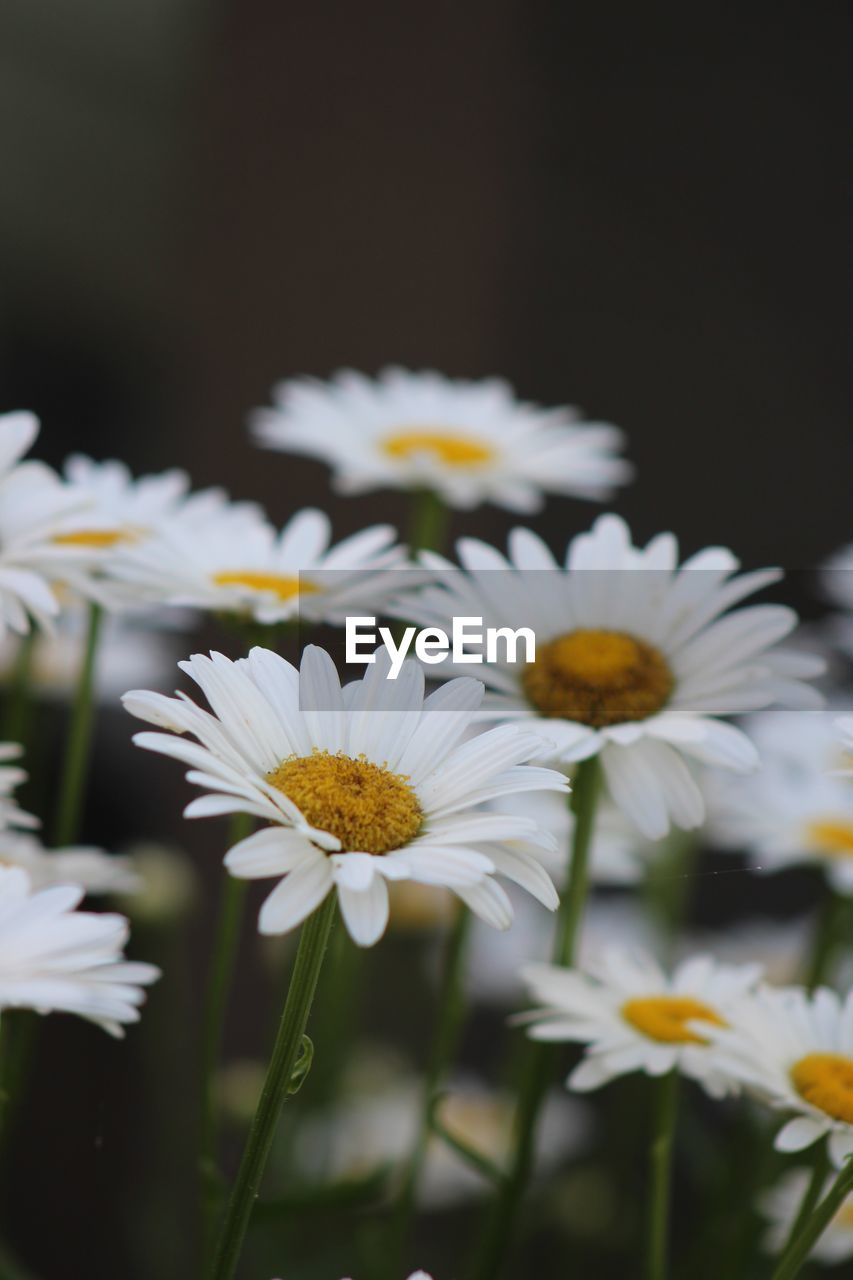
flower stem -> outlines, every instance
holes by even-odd
[[[336,908],[336,896],[332,892],[303,925],[289,989],[267,1073],[228,1206],[212,1270],[210,1280],[232,1280],[240,1257],[249,1221],[272,1145],[280,1113],[297,1064]]]
[[[665,1280],[667,1273],[668,1231],[672,1173],[672,1157],[677,1109],[679,1077],[677,1070],[671,1070],[656,1083],[658,1092],[653,1136],[649,1152],[649,1175],[650,1189],[646,1263],[646,1280]]]
[[[408,545],[410,557],[414,559],[421,550],[440,551],[444,545],[448,523],[448,510],[439,495],[433,490],[426,489],[416,491],[413,495],[408,536]]]
[[[447,939],[439,999],[439,1014],[423,1084],[418,1130],[404,1178],[391,1226],[391,1239],[387,1254],[388,1273],[395,1275],[402,1270],[400,1262],[408,1236],[414,1211],[418,1184],[427,1150],[431,1127],[431,1116],[436,1094],[456,1045],[463,1010],[462,977],[466,947],[471,923],[470,912],[461,902]]]
[[[68,846],[77,838],[87,777],[92,733],[94,673],[103,613],[99,605],[92,603],[89,607],[89,618],[85,650],[72,711],[60,785],[54,843],[58,847]]]
[[[204,1253],[205,1259],[209,1256],[218,1208],[220,1187],[217,1158],[218,1125],[215,1092],[215,1078],[222,1041],[225,1017],[243,918],[247,883],[226,874],[223,886],[210,979],[207,990],[203,1021],[201,1067],[201,1112],[199,1126],[198,1177]],[[239,813],[232,818],[229,848],[249,834],[252,824],[251,815]]]
[[[826,1196],[818,1203],[795,1238],[786,1248],[773,1275],[773,1280],[793,1280],[799,1273],[813,1247],[832,1220],[853,1188],[853,1157],[846,1162]]]
[[[0,739],[4,742],[24,743],[31,710],[30,698],[31,676],[34,653],[38,637],[38,632],[34,624],[20,640],[13,671],[4,709]]]
[[[808,966],[806,985],[810,992],[827,981],[831,973],[839,946],[844,936],[848,915],[848,901],[838,893],[830,891],[820,915],[817,925]]]
[[[811,1176],[785,1244],[785,1251],[791,1246],[808,1220],[818,1202],[827,1177],[829,1160],[826,1142],[822,1140],[815,1145]]]
[[[492,1280],[508,1260],[508,1252],[520,1206],[533,1164],[538,1116],[547,1088],[553,1057],[553,1046],[528,1041],[519,1082],[513,1142],[506,1177],[496,1196],[472,1274],[475,1280]],[[600,767],[597,757],[579,763],[573,782],[571,805],[575,818],[567,889],[560,905],[552,959],[554,963],[566,967],[573,963],[589,881],[589,860],[600,782]]]

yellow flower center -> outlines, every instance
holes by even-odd
[[[819,854],[826,856],[853,857],[853,821],[841,818],[816,821],[809,824],[807,830],[807,844]]]
[[[450,431],[423,427],[411,427],[392,432],[381,441],[381,448],[389,457],[400,460],[407,460],[419,454],[429,453],[439,462],[450,467],[473,467],[489,463],[495,456],[495,450],[484,441],[476,437]]]
[[[282,601],[287,601],[301,594],[306,595],[318,592],[320,588],[298,576],[281,575],[273,573],[249,571],[222,571],[213,575],[213,582],[219,586],[241,586],[255,592],[272,594]]]
[[[853,1058],[835,1053],[812,1053],[795,1063],[790,1072],[790,1077],[795,1089],[809,1104],[835,1119],[853,1125]]]
[[[317,750],[310,756],[288,758],[267,776],[267,781],[294,802],[311,825],[337,836],[343,850],[381,855],[408,844],[420,831],[423,815],[418,799],[406,776],[397,774],[360,756],[355,758],[339,753]]]
[[[529,701],[546,717],[568,719],[596,727],[644,719],[654,714],[664,706],[674,687],[674,679],[666,659],[654,646],[618,630],[578,629],[537,647],[536,661],[527,666],[523,676],[523,685]]]
[[[129,528],[99,529],[82,529],[67,533],[55,535],[53,541],[56,545],[73,546],[96,549],[107,549],[123,544],[130,544],[138,540],[142,531],[136,530]]]
[[[718,1026],[726,1026],[725,1022],[712,1008],[700,1001],[688,996],[664,995],[629,999],[621,1008],[623,1018],[648,1038],[660,1043],[706,1044],[707,1040],[686,1025],[694,1021],[702,1021]]]

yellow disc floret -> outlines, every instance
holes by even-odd
[[[821,855],[832,857],[853,857],[853,822],[840,818],[815,821],[809,824],[807,830],[808,847]]]
[[[80,529],[73,532],[55,535],[53,541],[56,545],[98,549],[108,549],[121,545],[131,544],[139,539],[142,531],[126,528],[105,529]]]
[[[706,1040],[687,1024],[697,1021],[702,1021],[718,1026],[725,1026],[724,1021],[711,1007],[692,997],[676,995],[631,998],[623,1005],[621,1011],[623,1018],[645,1036],[657,1042],[673,1044],[707,1044]]]
[[[296,575],[281,575],[277,573],[246,570],[247,571],[223,571],[213,574],[213,582],[219,586],[233,586],[244,587],[254,592],[271,594],[281,601],[287,601],[297,596],[316,593],[320,588]]]
[[[398,774],[361,756],[356,758],[340,753],[316,750],[311,756],[288,758],[267,776],[267,781],[288,797],[300,810],[311,825],[337,836],[343,850],[381,855],[408,844],[420,831],[423,815],[418,799],[406,776]]]
[[[546,717],[568,719],[596,727],[645,719],[660,710],[669,698],[674,685],[673,675],[665,658],[655,647],[626,633],[610,630],[578,629],[538,646],[535,662],[528,665],[522,677],[524,690],[530,702]]]
[[[389,457],[400,460],[407,460],[420,454],[430,454],[437,461],[446,466],[463,468],[487,464],[495,458],[495,451],[487,442],[474,436],[438,429],[412,427],[392,432],[381,441],[381,448]]]
[[[796,1090],[809,1104],[835,1119],[853,1125],[853,1058],[835,1053],[811,1053],[795,1063],[790,1072],[790,1078]]]

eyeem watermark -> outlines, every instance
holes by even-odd
[[[392,629],[384,626],[376,627],[376,616],[348,616],[345,622],[345,659],[348,664],[371,664],[375,662],[375,648],[384,643],[392,660],[387,678],[393,680],[397,678],[410,651],[424,664],[437,665],[449,660],[456,664],[535,662],[536,653],[535,633],[531,628],[484,627],[482,617],[470,616],[453,617],[451,634],[435,626],[419,629],[408,625],[397,640]]]

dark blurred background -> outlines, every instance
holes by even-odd
[[[433,5],[103,0],[5,0],[0,30],[0,409],[30,407],[44,419],[38,452],[57,464],[72,448],[125,459],[136,472],[184,465],[198,484],[225,483],[235,496],[261,498],[277,522],[306,502],[329,503],[325,468],[252,449],[244,420],[280,377],[352,366],[371,372],[389,362],[471,376],[501,373],[528,399],[571,404],[625,427],[639,480],[617,503],[641,537],[674,527],[688,551],[711,541],[733,546],[745,560],[809,569],[851,536],[853,436],[849,428],[850,272],[849,62],[853,10],[847,2],[703,4],[676,7],[507,0]],[[157,1265],[133,1234],[142,1181],[163,1174],[143,1139],[152,1104],[129,1126],[146,1063],[65,1025],[46,1030],[33,1115],[43,1118],[35,1144],[22,1144],[12,1197],[17,1236],[46,1280],[181,1277],[184,1205],[178,1192],[161,1193],[169,1240]],[[110,787],[94,783],[87,835],[119,843],[142,806],[149,836],[175,830],[183,791],[172,771],[136,760],[124,809],[107,767],[130,733],[118,720],[97,749]],[[339,534],[382,516],[403,520],[400,494],[332,503]],[[559,549],[594,513],[580,504],[555,500],[535,524]],[[187,1068],[185,1047],[174,1033],[148,1047],[173,1083]],[[455,527],[501,539],[512,518],[491,508],[457,520]]]

